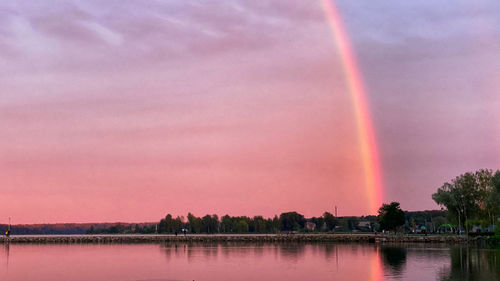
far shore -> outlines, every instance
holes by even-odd
[[[394,234],[351,233],[350,233],[334,234],[190,234],[186,235],[160,234],[120,234],[72,235],[11,235],[10,237],[0,236],[0,242],[7,243],[31,243],[35,244],[52,243],[96,243],[154,243],[177,242],[247,242],[258,243],[262,242],[275,243],[298,242],[319,242],[358,243],[430,243],[463,244],[473,242],[478,240],[478,238],[471,238],[464,235],[416,235]]]

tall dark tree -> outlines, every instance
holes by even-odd
[[[205,215],[201,220],[201,232],[204,233],[212,233],[214,232],[212,228],[212,219],[210,215]]]
[[[280,221],[278,216],[276,214],[271,221],[272,234],[273,233],[275,233],[279,231],[280,229]]]
[[[325,225],[325,219],[322,217],[313,217],[312,219],[311,217],[311,222],[315,223],[316,225],[315,231],[323,231],[326,226]]]
[[[404,211],[400,207],[400,203],[396,202],[392,202],[389,204],[383,204],[380,208],[378,212],[378,218],[380,225],[383,230],[397,230],[398,227],[405,224],[405,215]]]
[[[235,223],[235,231],[238,233],[247,233],[249,230],[249,226],[247,222],[243,219],[241,219]]]
[[[296,212],[288,212],[286,213],[282,213],[280,216],[280,220],[281,230],[290,231],[294,230],[296,231],[304,228],[306,221],[303,215],[300,214]]]
[[[165,218],[165,229],[162,231],[159,232],[169,233],[172,233],[173,227],[173,219],[171,214],[167,214],[167,216]]]
[[[187,217],[188,219],[189,228],[191,233],[201,233],[201,218],[197,217],[190,213],[189,212]]]
[[[226,215],[221,218],[221,232],[225,233],[229,233],[233,232],[232,225],[232,220],[230,216],[228,215]]]
[[[265,233],[266,231],[266,223],[265,219],[261,216],[255,216],[253,219],[253,231],[256,233]]]
[[[177,233],[181,232],[181,230],[184,226],[183,219],[181,217],[177,216],[176,218],[172,220],[172,232]]]
[[[329,230],[333,230],[337,224],[337,220],[331,213],[327,212],[326,211],[323,215],[324,221],[328,229]]]

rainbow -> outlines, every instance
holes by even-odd
[[[381,170],[373,124],[361,76],[356,63],[355,57],[349,43],[349,39],[345,31],[342,20],[332,0],[320,0],[332,31],[341,59],[342,64],[346,79],[348,90],[352,99],[359,141],[361,158],[364,171],[365,185],[369,208],[370,213],[375,214],[382,203],[383,191],[383,187],[381,175]]]

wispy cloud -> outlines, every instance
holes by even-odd
[[[38,209],[54,216],[54,220],[78,220],[84,208],[51,214],[56,202],[47,199],[70,200],[78,206],[87,206],[89,198],[98,197],[101,203],[92,214],[84,214],[91,220],[154,220],[163,213],[165,204],[181,213],[214,211],[242,214],[273,214],[283,210],[296,209],[314,216],[331,207],[332,203],[351,202],[341,207],[346,213],[361,214],[365,212],[363,198],[352,199],[351,192],[363,190],[355,124],[335,44],[319,2],[298,0],[258,1],[76,1],[19,1],[0,2],[0,168],[3,180],[0,208],[31,222],[37,222]],[[499,69],[500,4],[495,1],[456,2],[360,1],[338,0],[338,5],[352,41],[367,88],[381,148],[388,198],[400,201],[405,209],[435,208],[429,196],[441,182],[465,170],[500,166]],[[23,209],[23,192],[47,198],[31,202],[37,211]],[[113,206],[131,206],[139,200],[152,208],[131,208],[126,217]],[[253,204],[244,204],[251,196]],[[146,187],[149,192],[136,193]]]

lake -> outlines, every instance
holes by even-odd
[[[289,281],[310,280],[500,280],[500,250],[490,250],[461,247],[436,246],[417,244],[398,246],[367,244],[247,244],[238,243],[210,244],[178,243],[174,244],[71,244],[67,245],[53,244],[22,244],[0,245],[0,280],[17,281],[55,281],[59,280],[70,281],[134,281],[138,280],[157,281],[190,280],[202,281],[229,280],[233,281],[242,280],[285,280]]]

